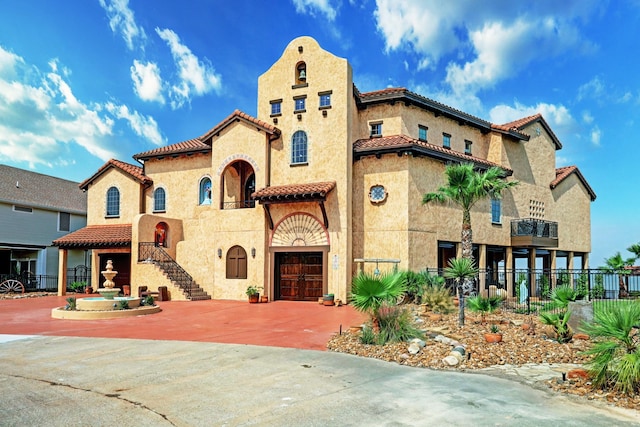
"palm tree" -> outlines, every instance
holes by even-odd
[[[441,187],[435,192],[423,194],[422,204],[426,204],[435,201],[440,203],[449,202],[462,207],[462,220],[461,241],[463,258],[473,259],[472,246],[471,208],[479,201],[488,198],[500,198],[503,190],[518,185],[517,181],[505,181],[505,172],[501,168],[492,167],[483,172],[476,171],[472,162],[454,165],[448,165],[444,171],[447,178],[447,185]]]
[[[478,273],[475,263],[471,258],[453,258],[448,261],[448,266],[444,270],[444,278],[453,279],[455,283],[459,301],[459,325],[464,326],[465,317],[464,316],[464,307],[465,285],[471,280],[475,279]]]
[[[619,278],[619,297],[625,298],[629,295],[627,290],[625,276],[630,274],[630,270],[626,269],[625,267],[633,265],[636,259],[637,258],[633,258],[623,259],[619,251],[615,255],[605,259],[605,264],[602,268],[606,273],[613,274],[617,274]]]
[[[593,387],[604,388],[611,387],[624,393],[635,393],[640,387],[640,349],[638,345],[637,329],[640,322],[640,305],[633,302],[621,303],[604,310],[596,311],[594,322],[583,326],[583,330],[590,336],[595,344],[585,353],[594,357],[587,365],[589,374],[593,379]]]
[[[405,292],[405,287],[402,274],[398,273],[390,273],[377,276],[368,274],[369,273],[361,272],[352,279],[352,288],[351,303],[355,309],[369,314],[373,324],[374,330],[378,329],[379,322],[378,311],[384,303],[395,303],[400,296]]]

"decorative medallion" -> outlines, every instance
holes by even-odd
[[[281,222],[277,226],[274,231],[271,246],[316,246],[329,244],[327,233],[322,224],[310,215],[302,213],[288,216]]]
[[[381,203],[385,201],[387,197],[387,193],[385,188],[381,185],[375,185],[370,188],[369,194],[369,198],[372,203],[377,204]]]

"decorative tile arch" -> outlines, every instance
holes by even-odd
[[[274,247],[281,246],[314,246],[329,245],[329,235],[327,230],[319,220],[312,215],[301,212],[297,212],[289,215],[282,219],[274,228],[270,246]]]
[[[254,171],[258,172],[260,169],[257,162],[250,156],[245,154],[233,154],[224,159],[220,164],[216,172],[218,176],[221,176],[226,167],[232,163],[237,160],[243,160],[250,164]]]

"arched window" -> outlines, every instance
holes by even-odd
[[[296,85],[298,85],[305,84],[307,80],[307,71],[305,62],[298,62],[300,63],[296,64],[295,71],[295,79]]]
[[[307,164],[307,134],[303,131],[298,131],[294,133],[292,138],[291,151],[291,164]]]
[[[234,246],[227,251],[226,264],[226,279],[247,279],[247,255],[245,250],[240,246]]]
[[[118,217],[120,214],[120,194],[119,190],[115,187],[110,187],[107,192],[106,201],[106,216],[111,217]]]
[[[211,196],[212,188],[211,181],[207,176],[200,181],[199,192],[199,205],[211,205]]]
[[[244,207],[255,207],[255,201],[251,199],[251,195],[255,190],[255,175],[256,174],[252,173],[247,180],[245,184],[244,193],[245,193],[244,198]]]
[[[162,212],[166,211],[166,193],[164,189],[162,188],[157,188],[154,192],[154,212]]]

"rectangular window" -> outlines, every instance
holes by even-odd
[[[446,148],[451,148],[451,135],[444,133],[443,134],[443,147]]]
[[[271,114],[272,116],[281,114],[281,108],[282,100],[280,99],[281,100],[276,100],[270,101],[271,107]]]
[[[377,137],[382,136],[382,122],[379,122],[375,123],[371,123],[370,126],[370,136],[373,137]]]
[[[303,112],[306,110],[306,94],[305,96],[295,97],[294,100],[295,105],[294,108],[294,113]]]
[[[14,204],[13,209],[16,212],[32,213],[32,208],[23,206],[19,206],[15,205]]]
[[[492,198],[491,201],[491,209],[492,223],[499,224],[501,223],[501,200],[496,198]]]
[[[465,141],[465,154],[470,155],[472,154],[472,141],[466,140]]]
[[[59,212],[58,231],[64,231],[66,232],[70,231],[70,213],[63,212]]]
[[[319,106],[321,109],[324,108],[330,108],[331,106],[331,97],[332,91],[325,91],[327,92],[322,92],[318,93],[319,97]]]
[[[421,141],[427,141],[428,132],[428,128],[425,126],[419,125],[419,132],[418,139]]]

